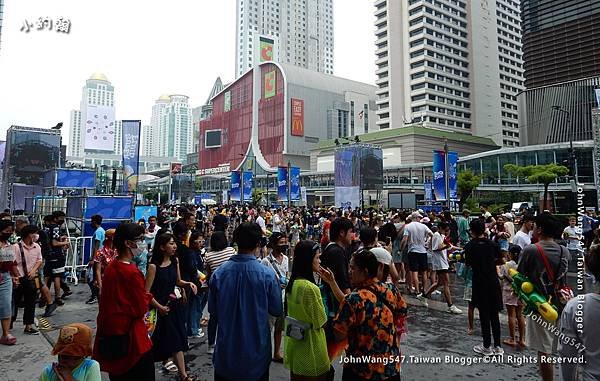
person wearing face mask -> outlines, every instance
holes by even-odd
[[[282,302],[285,295],[285,291],[289,274],[289,259],[287,255],[289,248],[287,238],[283,233],[275,232],[269,238],[269,246],[272,250],[268,256],[262,259],[262,263],[274,272],[279,282],[282,292]],[[283,359],[281,353],[281,348],[282,334],[284,326],[284,316],[276,317],[269,317],[270,328],[274,330],[274,341],[273,356],[272,361],[282,363]]]
[[[155,377],[154,364],[152,354],[152,344],[144,320],[149,304],[153,297],[145,288],[144,278],[133,262],[134,256],[144,251],[145,244],[144,237],[144,228],[134,223],[123,223],[116,228],[113,245],[119,255],[108,265],[102,278],[102,295],[99,301],[99,308],[93,358],[100,363],[101,370],[108,373],[111,381],[130,380],[146,380],[153,381]]]
[[[19,286],[15,289],[14,296],[14,304],[12,320],[13,322],[17,320],[19,302],[22,297],[24,300],[24,306],[23,323],[25,327],[24,334],[36,335],[40,333],[34,327],[35,301],[37,288],[40,283],[38,271],[42,264],[41,247],[36,243],[38,228],[34,225],[28,225],[20,229],[21,239],[17,244],[13,244],[19,277]]]
[[[61,211],[56,211],[52,213],[53,219],[53,223],[47,226],[47,232],[49,237],[50,251],[46,259],[45,267],[45,273],[48,274],[46,283],[50,285],[49,281],[54,284],[55,298],[55,303],[59,306],[65,305],[61,297],[61,281],[64,277],[66,260],[65,250],[69,248],[70,245],[66,235],[61,228],[65,222],[65,213]],[[65,295],[71,292],[69,291],[65,291]]]

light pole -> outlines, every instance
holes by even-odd
[[[575,199],[574,209],[576,210],[578,201],[577,197],[578,177],[578,173],[576,157],[573,146],[574,132],[573,127],[571,121],[571,113],[560,106],[555,105],[551,107],[554,110],[566,114],[567,121],[567,125],[569,130],[569,164],[571,172],[571,176],[573,177],[573,191]]]

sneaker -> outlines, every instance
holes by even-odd
[[[26,329],[28,328],[24,329],[24,334],[31,335],[39,335],[39,331],[38,330],[34,328],[32,328]]]
[[[213,354],[214,352],[214,345],[209,345],[207,350],[207,354]]]
[[[64,305],[64,301],[61,299],[56,299],[54,303],[54,304],[58,306],[62,306]]]
[[[424,297],[422,293],[421,293],[416,296],[419,301],[424,305],[422,306],[428,307],[428,303],[427,298]]]
[[[90,305],[92,304],[96,304],[98,301],[99,300],[95,297],[92,297],[86,301],[86,304]]]
[[[456,307],[455,305],[450,305],[452,306],[448,307],[447,312],[453,314],[462,314],[463,311]]]
[[[42,317],[47,317],[51,316],[53,312],[57,309],[58,305],[55,303],[51,304],[46,306],[44,314],[43,313]]]
[[[62,298],[66,298],[72,295],[74,293],[71,290],[71,289],[66,290],[68,291],[64,291],[62,296],[60,297]]]
[[[473,347],[473,351],[484,356],[490,356],[494,354],[494,353],[491,348],[487,348],[482,345],[484,344],[480,344]]]
[[[190,336],[188,336],[188,339],[200,339],[205,337],[205,336],[204,332],[201,332],[200,330],[200,332],[194,335]]]
[[[432,295],[441,295],[441,291],[437,290],[436,290],[432,292]]]
[[[492,349],[494,355],[503,355],[504,353],[504,351],[502,347],[501,346],[497,346]]]

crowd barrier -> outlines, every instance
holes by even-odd
[[[85,236],[83,237],[69,237],[70,246],[67,252],[66,262],[66,266],[65,266],[67,281],[77,285],[81,274],[87,267],[90,258],[92,258],[93,250],[93,236]]]

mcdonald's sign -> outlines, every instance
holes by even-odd
[[[304,102],[303,100],[291,98],[291,134],[294,136],[304,136]]]

